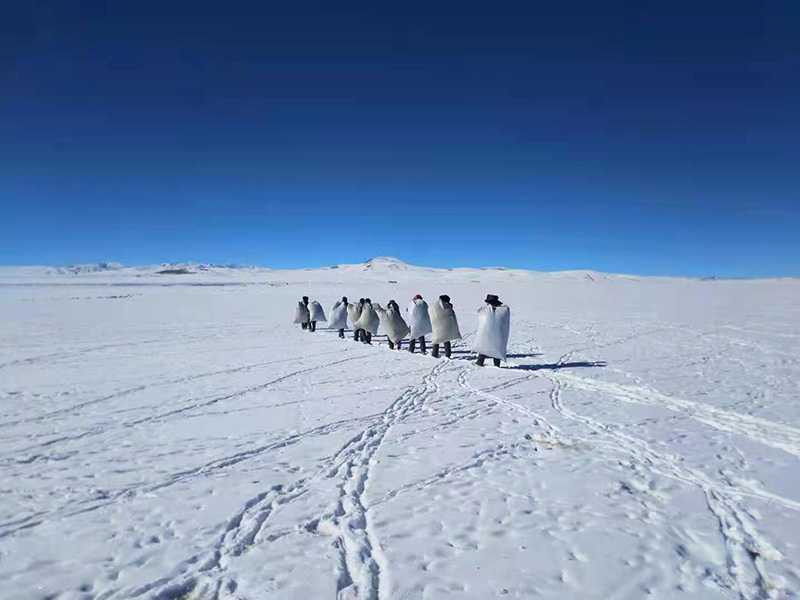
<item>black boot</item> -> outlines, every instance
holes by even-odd
[[[484,365],[485,359],[485,355],[481,354],[478,355],[475,365],[483,367]]]
[[[425,336],[421,337],[420,338],[420,346],[421,352],[422,354],[426,354],[426,341],[424,337]]]
[[[444,343],[444,345],[445,357],[449,359],[451,358],[451,354],[452,348],[451,343],[452,342],[448,341]]]
[[[310,324],[310,328],[311,332],[315,332],[316,330],[316,321],[311,321]]]
[[[389,348],[393,350],[395,347],[394,343],[389,339],[388,342]]]
[[[344,330],[345,329],[339,329],[339,338],[343,338],[342,339],[345,337]]]
[[[500,367],[501,365],[501,360],[497,358],[494,358],[493,361],[495,367]]]
[[[414,353],[416,345],[416,339],[411,339],[409,343],[409,351],[410,353]]]
[[[439,344],[435,342],[432,346],[431,356],[435,358],[439,358]]]
[[[360,330],[358,329],[354,329],[354,335],[353,339],[356,341],[359,341],[360,337]]]
[[[301,322],[301,326],[303,330],[306,330],[308,326],[308,324],[307,322],[303,322],[302,324]]]

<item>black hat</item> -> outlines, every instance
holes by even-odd
[[[450,297],[447,295],[440,295],[439,298],[443,301],[447,303],[450,303]]]
[[[360,298],[359,303],[362,304],[366,301],[365,300],[364,298]]]
[[[308,296],[304,296],[303,295],[302,300],[307,301],[309,300],[309,297]]]
[[[347,297],[345,296],[342,297],[342,302],[347,303],[348,301]]]
[[[371,305],[371,300],[370,298],[366,298],[365,301],[365,303],[370,303]]]
[[[485,301],[488,304],[493,305],[497,305],[501,304],[497,295],[488,294]]]

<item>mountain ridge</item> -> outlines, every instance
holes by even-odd
[[[174,278],[184,280],[206,276],[214,280],[226,279],[250,281],[300,281],[311,275],[317,275],[323,279],[346,277],[363,277],[392,282],[396,278],[425,278],[442,277],[449,280],[483,278],[513,280],[540,277],[580,280],[589,282],[608,281],[680,280],[712,283],[730,281],[799,280],[795,277],[761,278],[726,278],[636,275],[620,273],[609,273],[587,269],[577,269],[558,271],[540,271],[529,269],[516,269],[498,266],[490,267],[433,267],[414,265],[395,257],[379,255],[360,263],[347,263],[330,266],[284,269],[237,263],[205,263],[192,261],[180,262],[165,262],[153,265],[129,265],[111,261],[63,266],[36,265],[0,266],[0,278],[7,280],[27,279],[50,281],[55,281],[67,278],[77,280],[95,280],[105,278],[114,280],[150,278],[161,280]]]

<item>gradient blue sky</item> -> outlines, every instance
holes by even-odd
[[[0,20],[0,264],[64,264],[110,260],[136,264],[170,261],[239,262],[286,268],[362,261],[376,254],[433,266],[497,265],[548,270],[579,268],[648,274],[747,276],[800,275],[800,4],[796,2],[594,2],[204,2],[65,2],[11,2]]]

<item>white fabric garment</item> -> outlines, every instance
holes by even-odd
[[[422,298],[411,302],[406,310],[409,316],[409,325],[411,330],[410,339],[417,339],[433,332],[427,304]]]
[[[433,330],[432,343],[439,344],[449,341],[460,339],[462,337],[459,330],[457,319],[452,306],[450,303],[445,303],[439,298],[430,308],[430,318]]]
[[[330,312],[330,319],[328,327],[330,329],[347,329],[347,305],[340,301],[337,301]]]
[[[347,312],[350,322],[353,326],[353,329],[358,329],[356,324],[361,315],[362,311],[362,305],[357,303],[350,303],[347,307]]]
[[[310,317],[310,321],[323,322],[327,322],[327,320],[322,307],[317,301],[312,301],[309,305]]]
[[[510,309],[506,306],[493,307],[488,305],[478,309],[478,327],[475,339],[474,352],[493,358],[498,358],[506,360],[507,346],[510,328]]]
[[[304,323],[308,322],[309,318],[309,311],[307,307],[300,301],[297,306],[295,311],[294,322],[295,324]]]
[[[392,305],[384,309],[377,303],[374,307],[378,315],[382,332],[387,335],[390,341],[396,343],[406,337],[410,330],[407,324],[403,318],[398,308]]]
[[[374,335],[377,335],[379,324],[379,318],[377,313],[372,305],[368,303],[365,303],[361,311],[361,315],[355,325],[356,329],[362,329]]]

